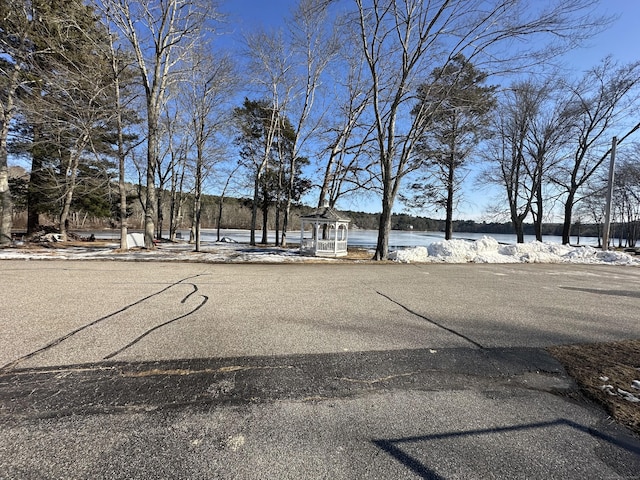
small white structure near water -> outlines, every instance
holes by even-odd
[[[127,248],[143,247],[145,246],[144,239],[144,234],[142,233],[128,233],[127,236]]]
[[[334,209],[326,205],[317,209],[313,214],[301,217],[301,229],[300,250],[301,254],[306,255],[328,257],[339,257],[347,255],[348,230],[350,219],[340,214]],[[305,234],[312,236],[305,239]]]

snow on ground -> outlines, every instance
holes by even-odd
[[[511,245],[500,244],[494,239],[486,236],[476,241],[458,240],[441,241],[435,242],[425,247],[419,247],[396,251],[391,253],[390,258],[396,261],[409,263],[424,262],[469,263],[562,263],[595,264],[640,265],[640,259],[624,252],[604,251],[588,246],[580,246],[576,247],[551,243],[534,242]]]
[[[46,259],[96,260],[143,261],[168,261],[191,262],[228,263],[277,263],[310,261],[310,257],[301,256],[298,249],[285,249],[274,247],[253,247],[248,244],[216,242],[202,245],[201,252],[194,252],[194,246],[187,243],[161,244],[152,250],[134,248],[127,251],[119,251],[119,244],[113,244],[102,247],[94,246],[89,243],[85,246],[78,246],[55,248],[16,248],[0,249],[0,259],[22,259],[27,260]]]
[[[245,243],[226,242],[203,242],[201,252],[193,252],[194,246],[185,242],[173,244],[163,242],[156,249],[150,250],[136,248],[125,252],[118,250],[119,245],[115,243],[102,246],[93,245],[58,248],[53,243],[51,248],[30,248],[24,247],[0,249],[0,259],[43,259],[151,261],[176,261],[242,263],[265,263],[320,262],[341,262],[345,259],[336,259],[302,256],[297,248],[253,247]],[[551,243],[533,242],[513,245],[500,244],[492,237],[485,237],[474,241],[463,240],[437,241],[425,247],[408,248],[390,252],[390,260],[405,263],[558,263],[591,264],[640,265],[640,256],[634,256],[625,252],[603,251],[587,246],[575,247]]]

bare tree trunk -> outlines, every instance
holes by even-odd
[[[574,203],[575,193],[576,192],[570,191],[567,196],[564,206],[564,215],[562,235],[562,244],[569,246],[570,242],[572,215]]]
[[[286,191],[287,201],[286,199],[285,205],[284,218],[282,222],[282,235],[280,240],[279,233],[279,229],[281,220],[282,206],[281,198],[283,190],[282,185],[284,167],[281,160],[280,167],[278,173],[278,185],[276,199],[277,197],[277,207],[275,223],[276,232],[275,237],[276,245],[286,246],[286,235],[288,223],[288,218],[290,206],[290,200],[292,185],[290,184]],[[282,160],[282,155],[280,157]]]
[[[195,188],[194,202],[195,212],[194,210],[195,228],[195,251],[200,253],[201,243],[200,235],[201,219],[201,203],[203,167],[203,162],[204,162],[201,142],[197,142],[197,152]]]
[[[122,135],[122,128],[119,124],[118,128],[119,132],[118,158],[119,156],[119,177],[120,213],[120,247],[123,251],[128,249],[128,237],[127,196],[125,178],[125,155],[122,146],[123,142]],[[118,122],[120,123],[121,121],[120,115],[118,115]]]
[[[295,186],[295,176],[296,172],[295,161],[295,157],[292,157],[291,162],[289,184],[286,191],[286,199],[282,232],[282,240],[281,244],[284,248],[286,245],[286,241],[290,215],[292,201],[292,197]]]
[[[331,181],[332,172],[337,154],[338,146],[336,145],[332,147],[326,167],[318,199],[317,207],[320,208],[324,205],[326,201],[329,201],[328,197],[330,181]]]
[[[69,175],[65,182],[65,187],[64,202],[59,217],[59,224],[60,234],[63,241],[66,241],[68,233],[67,230],[69,213],[76,185],[79,161],[79,157],[77,155],[73,155],[69,160],[69,164],[67,170]]]
[[[266,245],[268,242],[268,214],[269,208],[268,197],[268,193],[265,187],[263,191],[262,212],[262,236],[261,243]]]
[[[170,201],[169,224],[169,240],[173,242],[176,240],[176,221],[178,213],[177,200],[177,175],[175,170],[175,166],[172,161],[170,180]]]
[[[447,178],[447,192],[446,209],[445,232],[445,240],[451,240],[453,235],[453,207],[454,201],[455,179],[455,164],[454,162],[455,148],[452,144],[451,163],[448,167]]]
[[[217,218],[217,227],[216,231],[217,235],[217,242],[220,242],[221,238],[220,236],[221,230],[221,224],[223,212],[224,191],[219,199]]]
[[[256,174],[254,181],[254,192],[252,204],[251,220],[250,229],[250,245],[255,246],[256,242],[255,234],[257,221],[258,203],[259,192],[260,182],[260,175]]]
[[[60,236],[63,241],[67,241],[68,237],[68,231],[69,219],[68,221],[70,205],[72,198],[72,192],[68,191],[65,195],[64,204],[61,212],[59,216],[59,226]]]
[[[158,121],[155,115],[150,110],[148,123],[147,156],[146,189],[145,211],[144,224],[144,240],[145,248],[154,248],[157,194],[155,186],[155,170],[157,162],[158,140]]]
[[[38,124],[33,126],[33,139],[34,143],[37,147],[32,151],[31,168],[27,196],[27,236],[36,232],[40,226],[40,219],[41,207],[40,202],[43,195],[42,189],[44,188],[43,161],[41,149],[39,145],[40,139],[40,132]]]
[[[12,71],[9,82],[5,93],[6,99],[6,103],[3,108],[2,124],[0,130],[0,246],[5,246],[11,243],[12,239],[11,235],[13,207],[11,194],[9,186],[9,178],[7,144],[10,123],[13,117],[14,109],[14,98],[20,70],[20,63],[16,62]]]
[[[11,235],[12,223],[12,202],[8,179],[9,179],[7,162],[6,161],[6,147],[0,146],[0,231],[0,246],[5,246],[11,243],[12,239]]]
[[[537,206],[537,210],[534,216],[534,228],[535,236],[537,241],[542,242],[542,230],[543,208],[543,198],[539,192],[535,201]],[[541,185],[539,185],[538,189],[541,189]]]
[[[453,190],[452,185],[449,185],[447,189],[446,215],[445,226],[445,240],[451,240],[453,236],[453,208],[454,194]]]
[[[156,232],[156,239],[161,240],[163,237],[164,213],[163,211],[164,197],[164,192],[163,185],[161,182],[156,191],[156,203],[157,219],[155,228]]]
[[[380,216],[376,250],[373,259],[376,260],[385,260],[388,258],[389,248],[389,239],[391,230],[392,208],[393,203],[392,199],[388,199],[389,195],[386,190],[383,194],[382,212]]]
[[[513,223],[517,240],[516,240],[518,244],[520,244],[524,243],[524,236],[523,221],[518,217],[517,217],[511,221],[513,221]]]

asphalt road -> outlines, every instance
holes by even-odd
[[[557,344],[640,338],[640,269],[627,267],[562,265],[380,265],[338,264],[246,265],[72,261],[0,261],[0,478],[67,478],[333,478],[640,478],[640,443],[585,400],[543,347]]]

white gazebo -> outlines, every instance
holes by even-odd
[[[341,215],[334,209],[328,206],[318,208],[312,215],[301,216],[301,229],[300,250],[301,254],[306,255],[329,257],[339,257],[347,255],[348,226],[351,219]],[[311,234],[311,238],[305,238],[305,234]],[[311,231],[306,230],[311,226]]]

